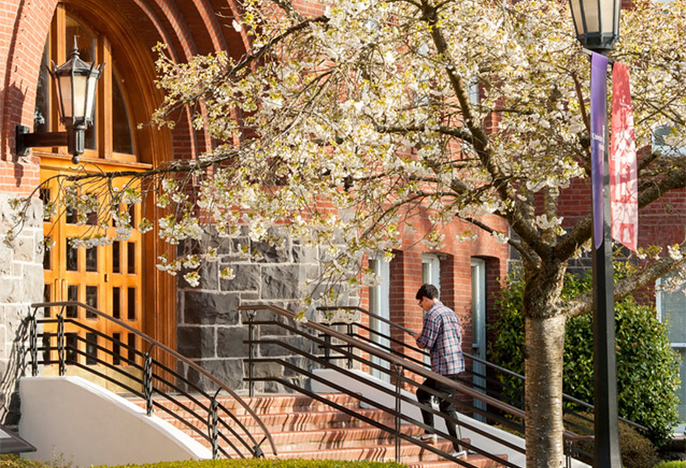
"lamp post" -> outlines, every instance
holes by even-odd
[[[622,468],[619,446],[616,374],[616,354],[612,254],[611,216],[610,201],[608,149],[608,136],[607,125],[603,125],[602,194],[602,234],[593,229],[593,244],[592,248],[593,268],[594,351],[594,404],[595,410],[594,421],[594,467],[599,468]],[[578,39],[583,47],[603,55],[608,55],[619,36],[619,18],[621,7],[621,0],[569,0]],[[606,94],[602,93],[603,104],[601,108],[606,109]],[[594,211],[594,218],[599,214]]]
[[[29,133],[28,127],[19,125],[16,129],[16,155],[28,155],[29,147],[44,146],[67,146],[74,164],[79,163],[79,156],[85,151],[85,131],[93,122],[97,83],[104,65],[89,64],[80,59],[75,37],[71,58],[65,63],[57,68],[52,61],[52,68],[49,72],[55,83],[60,121],[66,126],[67,132]]]

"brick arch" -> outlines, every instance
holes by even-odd
[[[137,71],[129,76],[138,76],[141,89],[145,88],[143,81],[154,82],[154,68],[149,67],[155,58],[150,50],[158,43],[164,43],[172,60],[182,62],[197,54],[229,49],[231,56],[241,56],[247,48],[247,38],[227,25],[222,25],[218,14],[236,18],[239,10],[234,1],[200,0],[179,3],[172,0],[121,0],[114,2],[107,0],[64,0],[64,4],[86,18],[91,18],[111,36],[113,28],[126,38],[127,53],[136,56],[128,60],[130,68]],[[18,124],[31,125],[41,53],[58,0],[22,0],[16,4],[11,0],[0,0],[0,4],[6,4],[10,13],[2,23],[12,33],[5,49],[0,51],[7,60],[0,71],[0,79],[4,85],[1,98],[0,127],[2,131],[2,159],[11,162],[14,158],[14,127]],[[173,139],[176,157],[192,157],[209,148],[211,143],[209,136],[192,130],[190,116],[187,112],[174,132]],[[36,170],[34,162],[17,167],[16,186],[33,185]],[[144,108],[150,112],[160,101],[159,95],[154,102],[145,102]],[[144,95],[155,95],[154,91]]]

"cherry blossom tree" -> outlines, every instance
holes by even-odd
[[[214,149],[193,160],[178,160],[143,173],[108,174],[84,170],[65,181],[65,196],[79,213],[98,213],[98,219],[114,220],[122,239],[133,229],[147,230],[155,226],[163,240],[173,246],[196,244],[191,250],[160,257],[158,267],[197,283],[202,262],[216,261],[217,251],[204,241],[210,225],[217,238],[229,238],[245,228],[253,241],[277,244],[290,237],[309,245],[326,246],[325,272],[306,300],[335,299],[335,292],[361,286],[360,263],[367,253],[385,252],[389,260],[408,230],[418,229],[417,216],[429,213],[432,228],[422,234],[431,246],[463,241],[480,232],[507,243],[520,254],[525,283],[527,467],[550,467],[563,465],[562,360],[565,320],[591,310],[591,296],[561,302],[560,295],[568,262],[589,249],[591,233],[590,196],[587,216],[574,223],[565,220],[560,201],[570,184],[586,184],[590,177],[588,106],[589,61],[576,43],[567,2],[454,0],[324,0],[321,16],[306,16],[289,0],[242,0],[243,17],[233,19],[233,27],[250,38],[251,49],[239,60],[224,53],[194,57],[188,64],[173,63],[160,48],[159,84],[167,96],[154,118],[158,124],[173,126],[179,111],[192,110],[195,128],[205,130],[216,142]],[[686,6],[681,0],[664,3],[638,2],[622,15],[621,38],[611,57],[631,65],[637,146],[644,149],[639,168],[639,207],[644,208],[686,184],[686,160],[679,148],[686,147],[686,59],[681,51],[686,43]],[[630,274],[614,287],[617,300],[675,270],[685,277],[686,242],[664,248],[645,248],[632,258]],[[155,201],[168,215],[133,226],[120,205],[147,201],[149,192],[158,192]],[[83,242],[86,246],[113,241],[104,231],[112,221],[102,221]],[[458,239],[445,237],[442,227],[459,219],[473,226]],[[650,151],[655,128],[666,125],[671,130],[660,150]],[[502,233],[486,221],[494,216],[506,220],[511,230]],[[109,192],[109,198],[88,198],[95,185]],[[131,181],[115,192],[111,181],[125,175]],[[221,273],[231,277],[230,266]]]

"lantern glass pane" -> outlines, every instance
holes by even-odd
[[[586,25],[586,33],[597,33],[601,31],[599,4],[601,2],[598,0],[589,0],[583,1],[583,8]]]
[[[73,78],[73,116],[75,120],[86,116],[88,99],[87,98],[87,89],[88,77],[76,75]],[[66,102],[66,96],[63,95],[63,98]]]
[[[570,8],[575,28],[576,34],[579,35],[583,33],[583,20],[581,11],[580,0],[570,0]]]
[[[615,15],[614,14],[615,4],[615,0],[604,0],[600,3],[601,11],[601,17],[602,21],[601,28],[601,32],[610,34],[613,32]]]
[[[89,76],[87,81],[86,100],[86,106],[84,116],[89,119],[92,119],[94,115],[95,102],[96,100],[95,95],[97,87],[97,78],[93,76]]]
[[[63,118],[68,119],[73,118],[72,99],[72,91],[71,76],[59,76],[58,79],[59,89],[58,91],[61,98],[64,113]]]

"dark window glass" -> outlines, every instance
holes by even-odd
[[[128,297],[127,312],[127,316],[129,320],[136,320],[136,288],[128,288]]]
[[[112,292],[112,316],[117,319],[121,319],[121,315],[120,288],[118,287],[113,287]]]
[[[54,344],[54,340],[52,338],[57,336],[54,334],[48,333],[44,333],[42,337],[43,356],[43,360],[46,365],[51,363],[51,352],[53,348]]]
[[[98,355],[97,343],[98,339],[97,335],[94,333],[88,333],[86,336],[86,365],[94,365],[97,363]]]
[[[128,274],[136,274],[136,246],[135,242],[128,242],[127,245],[127,270]]]
[[[71,239],[67,237],[66,242],[66,269],[69,271],[78,271],[78,249],[72,246]]]
[[[65,215],[65,220],[67,224],[77,224],[78,218],[78,214],[77,210],[76,210],[71,207],[67,207]]]
[[[40,191],[40,198],[44,206],[51,201],[50,194],[51,194],[50,189],[46,188],[41,188]],[[48,213],[44,212],[43,219],[45,221],[50,221],[51,217],[46,214]]]
[[[51,238],[49,237],[45,237],[44,240],[43,262],[43,266],[44,270],[51,270],[52,263],[51,260],[51,249],[49,248],[51,244]]]
[[[69,285],[67,289],[67,296],[68,294],[67,301],[78,301],[78,285]],[[73,305],[66,306],[66,318],[78,318],[78,313],[77,306]]]
[[[113,273],[120,273],[121,271],[120,263],[121,255],[121,245],[119,241],[115,241],[112,245],[112,269]]]
[[[113,355],[112,360],[113,365],[119,365],[121,362],[121,344],[120,346],[121,334],[119,333],[113,333],[113,338],[112,351]]]
[[[78,337],[76,333],[67,333],[65,337],[66,339],[66,364],[76,364],[78,357]]]
[[[113,149],[115,152],[133,154],[133,147],[132,134],[129,122],[129,118],[123,94],[119,84],[119,81],[114,73],[112,73],[112,101],[113,143]]]
[[[136,348],[136,335],[132,333],[128,333],[128,359],[133,363],[135,362],[136,354],[135,352]]]
[[[47,303],[52,301],[52,288],[50,284],[44,284],[44,288],[43,301]],[[51,308],[49,307],[44,307],[44,317],[48,318],[51,317]]]
[[[86,304],[96,309],[98,308],[98,286],[86,286]],[[96,319],[97,315],[91,312],[86,312],[86,318],[92,319]]]
[[[93,247],[86,249],[86,271],[91,272],[98,272],[98,247]]]
[[[128,208],[128,214],[129,212],[131,226],[135,226],[134,227],[138,225],[138,222],[136,216],[136,205],[130,205]]]
[[[86,220],[86,224],[92,226],[96,226],[98,223],[98,213],[96,212],[91,212],[87,214]]]

